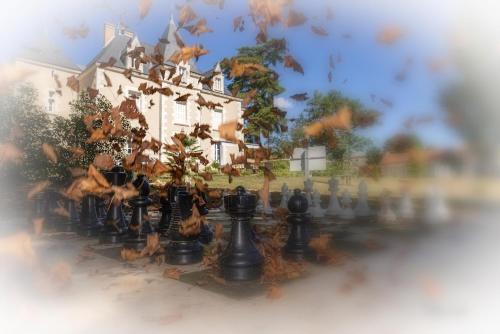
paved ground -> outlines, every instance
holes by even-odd
[[[143,260],[130,264],[113,257],[113,248],[98,246],[96,240],[83,239],[70,234],[46,234],[33,240],[37,260],[31,264],[21,264],[8,255],[1,256],[6,262],[1,273],[0,326],[2,333],[232,333],[419,333],[499,333],[500,289],[498,282],[499,266],[498,237],[500,230],[498,211],[484,209],[463,212],[448,225],[429,229],[409,228],[392,230],[378,226],[364,227],[323,225],[322,229],[338,234],[337,245],[351,250],[352,260],[342,266],[309,265],[307,276],[282,284],[283,298],[272,300],[265,297],[265,290],[253,286],[240,288],[254,291],[238,294],[233,287],[197,286],[190,275],[200,276],[201,269],[198,265],[186,267],[180,281],[163,278],[162,273],[169,265],[159,265]],[[47,275],[61,262],[71,267],[70,282],[64,285],[64,269],[54,277]],[[223,214],[211,214],[212,221],[227,221]],[[81,252],[87,246],[93,246],[93,251]],[[258,224],[270,223],[258,220]]]

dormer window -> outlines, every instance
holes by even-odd
[[[179,73],[181,76],[181,82],[183,83],[187,83],[188,79],[188,70],[187,68],[183,66],[179,66]]]
[[[222,83],[222,79],[221,77],[218,77],[214,78],[213,86],[213,90],[221,92],[222,90],[223,92]]]

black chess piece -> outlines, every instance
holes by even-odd
[[[100,222],[98,218],[96,206],[96,197],[92,195],[85,195],[82,199],[80,222],[80,224],[78,227],[77,233],[83,236],[90,237],[97,236],[101,228]]]
[[[213,230],[211,228],[208,224],[202,224],[200,233],[199,240],[202,244],[208,244],[213,240],[214,234]],[[209,211],[207,206],[208,200],[205,193],[201,193],[202,198],[203,196],[204,203],[200,205],[197,205],[197,208],[201,216],[205,216],[208,215]]]
[[[66,198],[62,200],[65,204],[65,208],[69,214],[69,217],[64,217],[64,219],[59,222],[57,226],[57,229],[62,232],[77,232],[80,223],[80,219],[76,205],[75,201],[71,199]]]
[[[139,196],[128,201],[131,206],[132,206],[133,210],[131,219],[126,237],[124,236],[123,247],[138,250],[143,249],[147,244],[147,235],[155,232],[154,231],[147,213],[147,206],[153,203],[149,197]]]
[[[139,196],[146,197],[150,195],[150,186],[149,182],[147,178],[144,174],[138,174],[136,178],[132,183],[134,186],[139,192]]]
[[[311,220],[310,216],[307,212],[308,207],[308,203],[307,199],[300,189],[295,189],[293,194],[288,202],[288,206],[289,214],[287,220],[291,226],[290,230],[290,234],[286,244],[283,248],[283,257],[288,260],[299,261],[307,260],[314,261],[315,257],[314,252],[309,245],[310,238],[307,225]]]
[[[103,221],[103,228],[100,235],[100,243],[119,243],[126,232],[127,228],[127,222],[123,210],[122,202],[111,201],[108,211]],[[126,181],[127,175],[122,167],[115,167],[109,172],[105,172],[104,175],[110,184],[114,186],[120,187],[124,185]]]
[[[96,198],[96,205],[97,215],[100,222],[103,223],[106,217],[106,201],[103,199],[105,198],[97,197]]]
[[[47,229],[51,229],[55,228],[55,229],[59,230],[61,225],[65,223],[65,218],[56,212],[62,202],[62,195],[53,188],[47,188],[44,193],[44,205],[45,203],[44,210],[44,225]]]
[[[264,258],[259,252],[254,243],[251,231],[250,221],[255,213],[256,204],[257,200],[254,194],[247,193],[242,186],[237,186],[235,195],[229,195],[224,198],[226,208],[231,217],[232,222],[231,233],[231,238],[227,247],[221,257],[221,273],[224,278],[229,281],[246,281],[259,279],[262,273]]]
[[[160,203],[161,207],[160,210],[162,214],[160,220],[158,224],[158,231],[161,237],[166,237],[170,226],[170,225],[172,210],[170,202],[166,196],[161,196],[160,199]]]
[[[192,213],[192,209],[193,199],[192,195],[187,192],[185,187],[170,186],[169,191],[169,200],[171,204],[172,211],[171,216],[171,221],[168,233],[169,241],[166,247],[166,262],[170,264],[183,265],[198,263],[202,260],[202,253],[203,249],[198,239],[199,235],[189,236],[185,236],[181,234],[179,230],[181,221],[190,217]]]

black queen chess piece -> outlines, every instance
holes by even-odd
[[[125,234],[127,230],[127,223],[123,209],[122,202],[117,202],[112,200],[106,215],[103,221],[103,227],[100,234],[100,242],[105,244],[108,243],[118,243]],[[108,172],[105,172],[104,175],[110,184],[117,187],[122,187],[126,181],[127,175],[122,167],[116,166]]]
[[[261,277],[264,259],[254,244],[250,222],[255,212],[257,201],[256,195],[247,193],[243,186],[237,186],[235,194],[225,196],[224,199],[227,211],[231,217],[232,224],[231,231],[231,237],[228,245],[221,257],[221,274],[224,279],[228,281],[249,281],[258,279]]]
[[[301,261],[305,260],[314,261],[316,255],[309,245],[310,238],[307,226],[311,219],[309,214],[307,213],[308,207],[308,201],[305,195],[301,191],[300,189],[295,189],[293,194],[288,201],[288,209],[290,213],[287,218],[288,223],[291,225],[289,237],[286,244],[282,250],[284,259],[295,261]]]
[[[83,236],[90,237],[97,236],[101,228],[101,224],[98,218],[96,206],[96,196],[88,194],[82,198],[81,210],[80,223],[77,230],[77,233]]]
[[[181,221],[189,218],[192,214],[193,196],[187,192],[187,188],[184,186],[175,186],[173,185],[169,187],[169,200],[172,209],[171,218],[168,234],[169,241],[166,246],[166,262],[170,264],[179,265],[186,265],[201,262],[203,254],[203,249],[199,240],[199,235],[185,236],[180,233],[180,227]]]
[[[139,175],[140,181],[136,183],[134,180],[134,185],[139,192],[138,196],[129,200],[128,202],[133,209],[130,223],[128,226],[128,231],[123,241],[123,247],[126,248],[138,250],[142,250],[147,244],[147,235],[155,232],[151,224],[148,214],[147,207],[152,204],[152,200],[149,198],[150,186],[147,178],[143,175]]]

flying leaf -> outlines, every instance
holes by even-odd
[[[344,106],[340,108],[337,112],[332,115],[324,117],[313,123],[304,128],[304,132],[306,136],[315,137],[319,136],[324,131],[329,131],[334,129],[349,130],[351,127],[352,114],[349,108]]]
[[[172,279],[179,280],[182,273],[178,268],[167,268],[163,273],[163,277]]]
[[[78,26],[74,27],[64,27],[63,30],[64,35],[71,39],[86,38],[89,32],[89,27],[84,23],[83,23]]]
[[[80,88],[79,81],[75,76],[76,75],[73,75],[69,77],[68,76],[66,85],[70,88],[77,93],[79,93]]]
[[[388,26],[390,27],[386,27],[379,31],[376,38],[378,43],[386,45],[391,45],[395,43],[399,40],[404,36],[404,32],[403,31],[400,27],[396,26]]]
[[[313,33],[319,36],[328,36],[328,32],[322,27],[315,26],[311,26],[311,29]]]
[[[204,17],[203,19],[200,19],[196,24],[189,26],[185,27],[185,29],[189,31],[192,35],[199,36],[204,33],[210,32],[214,31],[213,30],[207,27],[207,21]]]
[[[54,148],[50,145],[46,143],[43,143],[42,146],[42,150],[45,155],[53,164],[57,164],[58,160],[58,156]]]
[[[304,74],[304,71],[301,65],[290,55],[286,55],[284,58],[284,62],[283,62],[285,67],[291,68],[296,72],[300,72],[298,73]]]
[[[95,156],[93,163],[96,167],[102,169],[106,170],[110,170],[114,165],[114,161],[112,156],[108,154],[100,154]]]
[[[38,182],[30,189],[30,190],[27,195],[27,199],[29,200],[31,199],[37,194],[41,192],[47,188],[50,184],[50,181],[46,180]]]
[[[304,101],[308,99],[309,98],[307,93],[297,93],[299,94],[295,94],[289,97],[292,98],[293,100],[300,101]]]
[[[285,24],[285,26],[289,28],[292,27],[299,26],[303,24],[304,24],[307,19],[303,14],[298,12],[291,9],[289,12],[288,18]]]
[[[243,25],[244,19],[243,21],[243,16],[238,16],[233,19],[233,31],[235,31],[239,28],[241,32],[241,28]]]
[[[102,63],[98,66],[101,68],[112,67],[116,62],[117,61],[116,58],[112,57],[110,57],[107,62]]]
[[[237,142],[236,132],[238,127],[238,122],[239,121],[235,120],[233,121],[227,122],[220,125],[218,129],[219,131],[220,137],[232,142],[235,143]]]
[[[139,10],[140,18],[142,19],[147,16],[150,10],[153,0],[140,0],[139,6]]]

